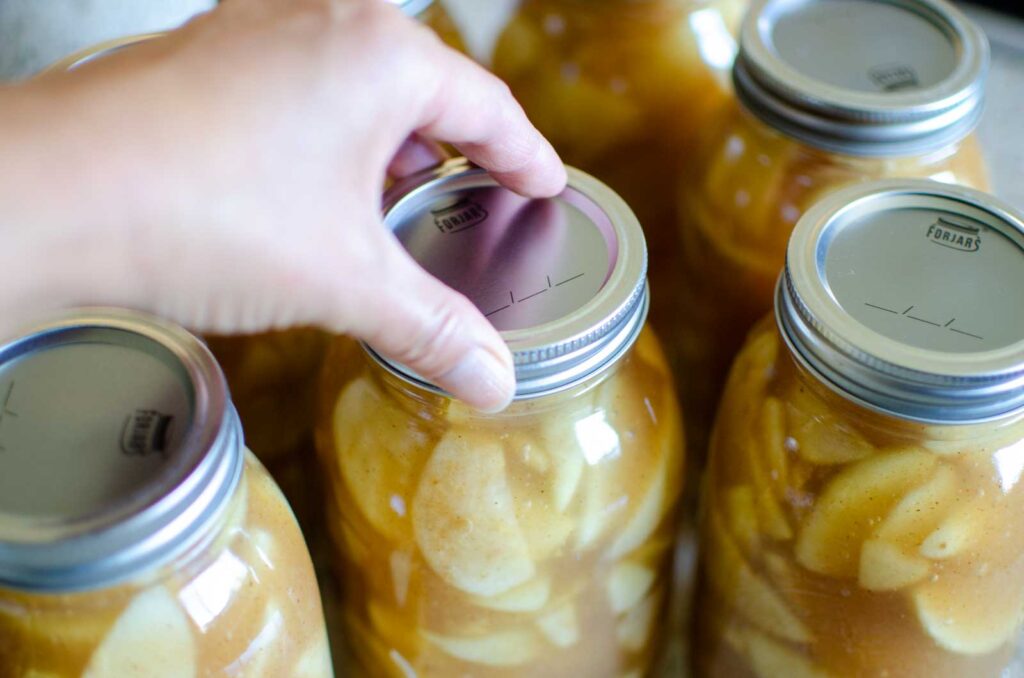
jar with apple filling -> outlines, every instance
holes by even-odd
[[[583,173],[570,169],[570,187],[558,198],[531,201],[500,187],[482,171],[457,162],[397,185],[387,198],[385,221],[412,255],[427,270],[471,299],[503,334],[515,357],[518,385],[514,403],[500,415],[470,411],[404,367],[368,352],[362,360],[328,360],[317,443],[329,495],[326,512],[343,591],[340,614],[361,672],[374,676],[645,675],[659,650],[683,465],[680,418],[667,365],[654,335],[643,327],[646,310],[645,247],[637,221],[616,194]]]
[[[703,447],[729,365],[753,324],[771,309],[774,285],[793,226],[807,208],[829,191],[855,182],[888,178],[927,178],[986,190],[988,182],[981,151],[972,131],[981,112],[988,51],[984,34],[952,6],[940,0],[859,0],[855,2],[755,0],[744,25],[733,75],[737,96],[699,150],[693,174],[685,178],[678,190],[682,260],[676,268],[677,309],[675,334],[671,335],[681,358],[682,373],[691,377],[681,384],[693,442]]]
[[[568,163],[592,174],[615,189],[636,213],[645,230],[650,255],[651,317],[654,328],[665,337],[670,360],[674,351],[669,331],[674,328],[677,246],[677,193],[681,174],[691,160],[695,141],[706,133],[731,95],[729,73],[736,51],[735,35],[748,0],[523,0],[499,38],[493,56],[493,71],[505,80],[534,123]]]
[[[766,319],[754,330],[732,369],[713,437],[701,530],[702,548],[696,619],[697,676],[814,676],[999,677],[1012,657],[1024,616],[1024,484],[1024,311],[1005,291],[1024,287],[1024,222],[1019,214],[980,192],[929,182],[889,181],[839,191],[810,210],[798,223],[789,247],[786,270],[777,290],[776,323]]]
[[[280,491],[258,461],[243,448],[240,427],[218,367],[202,343],[182,330],[134,312],[100,311],[76,314],[48,324],[0,348],[3,414],[0,418],[0,678],[125,678],[145,669],[147,677],[229,676],[327,678],[333,676],[316,582],[301,533]]]

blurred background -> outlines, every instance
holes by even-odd
[[[1020,16],[1024,16],[1024,4],[1017,0],[980,0],[979,4]]]
[[[60,58],[78,50],[116,37],[169,29],[179,25],[192,16],[216,5],[216,0],[27,0],[0,0],[0,80],[16,80],[30,76]],[[979,0],[955,3],[983,26],[992,43],[993,65],[988,84],[989,101],[979,134],[988,151],[993,171],[996,193],[1020,207],[1024,204],[1024,143],[1002,144],[1005,139],[1019,136],[1019,118],[1024,106],[1024,3],[1020,0]],[[489,63],[495,38],[519,0],[442,0],[462,29],[472,55],[485,65]]]

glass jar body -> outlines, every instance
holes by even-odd
[[[999,676],[1012,655],[1024,609],[1024,487],[1019,482],[1024,462],[1024,420],[1021,416],[986,425],[946,426],[915,423],[876,413],[836,395],[795,362],[768,319],[756,327],[732,368],[713,437],[701,526],[701,560],[695,623],[697,676],[905,676],[910,677]]]
[[[247,445],[270,472],[287,498],[304,530],[316,532],[320,507],[316,492],[310,491],[311,471],[314,464],[313,437],[317,383],[330,336],[314,328],[297,328],[253,335],[206,337],[207,344],[221,365],[242,424]]]
[[[680,385],[692,435],[701,439],[701,454],[706,447],[707,434],[729,366],[752,326],[772,308],[776,280],[784,265],[786,248],[793,227],[806,210],[829,191],[856,182],[887,178],[925,178],[987,190],[988,178],[980,147],[974,135],[947,147],[922,156],[897,158],[841,156],[805,145],[770,128],[738,104],[732,104],[700,149],[694,172],[680,187],[680,217],[678,229],[683,260],[675,269],[678,310],[673,333],[667,337],[676,347],[686,379]]]
[[[327,514],[342,590],[339,614],[361,675],[385,676],[616,675],[647,671],[659,646],[659,620],[664,612],[683,463],[680,420],[666,364],[654,336],[646,330],[625,357],[604,373],[567,392],[516,404],[500,415],[480,415],[455,402],[408,385],[371,361],[328,361],[317,445],[329,490]]]
[[[249,453],[239,487],[215,536],[170,564],[138,580],[99,590],[56,595],[20,592],[0,588],[0,678],[43,676],[50,678],[120,678],[136,674],[144,666],[146,675],[180,678],[222,676],[328,678],[333,675],[317,586],[303,538],[283,496],[261,464]]]
[[[693,146],[732,95],[729,72],[736,52],[735,34],[747,4],[745,0],[523,0],[496,43],[492,70],[506,81],[532,121],[553,144],[564,160],[610,185],[628,203],[644,227],[650,260],[651,323],[666,340],[675,310],[673,290],[678,247],[675,235],[677,193],[681,174],[692,157]],[[675,363],[671,341],[665,343],[671,363]]]

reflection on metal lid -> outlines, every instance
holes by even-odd
[[[733,73],[738,95],[753,112],[776,128],[806,142],[830,150],[861,155],[898,155],[923,153],[955,142],[973,129],[981,112],[990,51],[983,33],[945,0],[755,0],[742,29],[740,53]]]
[[[639,224],[624,202],[601,182],[571,169],[569,186],[558,198],[530,200],[499,186],[488,174],[459,160],[396,185],[386,198],[385,221],[417,262],[436,277],[471,300],[503,334],[516,359],[519,398],[534,396],[563,388],[609,363],[630,344],[643,321],[646,305],[645,280],[646,250]],[[391,366],[408,376],[416,377],[400,366]]]
[[[1018,297],[1024,286],[1024,221],[1010,208],[980,192],[933,182],[896,180],[863,185],[839,191],[812,208],[798,224],[791,239],[777,304],[780,326],[799,357],[845,393],[876,407],[912,419],[945,422],[977,421],[1001,416],[1024,406],[1024,307]]]
[[[242,459],[240,434],[220,371],[203,345],[184,331],[139,314],[115,311],[71,315],[0,347],[0,389],[3,403],[0,419],[0,585],[26,589],[65,590],[103,586],[157,563],[191,542],[211,517],[219,513],[238,481]]]
[[[48,67],[44,72],[51,72],[70,71],[90,62],[110,55],[122,50],[163,36],[165,33],[150,33],[123,37],[98,44],[87,48],[66,57]]]

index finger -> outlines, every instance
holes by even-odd
[[[486,169],[501,183],[520,194],[531,197],[548,197],[559,194],[564,188],[567,180],[565,168],[553,147],[531,123],[505,83],[459,53],[438,42],[432,46],[429,56],[432,66],[432,89],[418,121],[418,132],[424,136],[453,145],[474,163]]]

